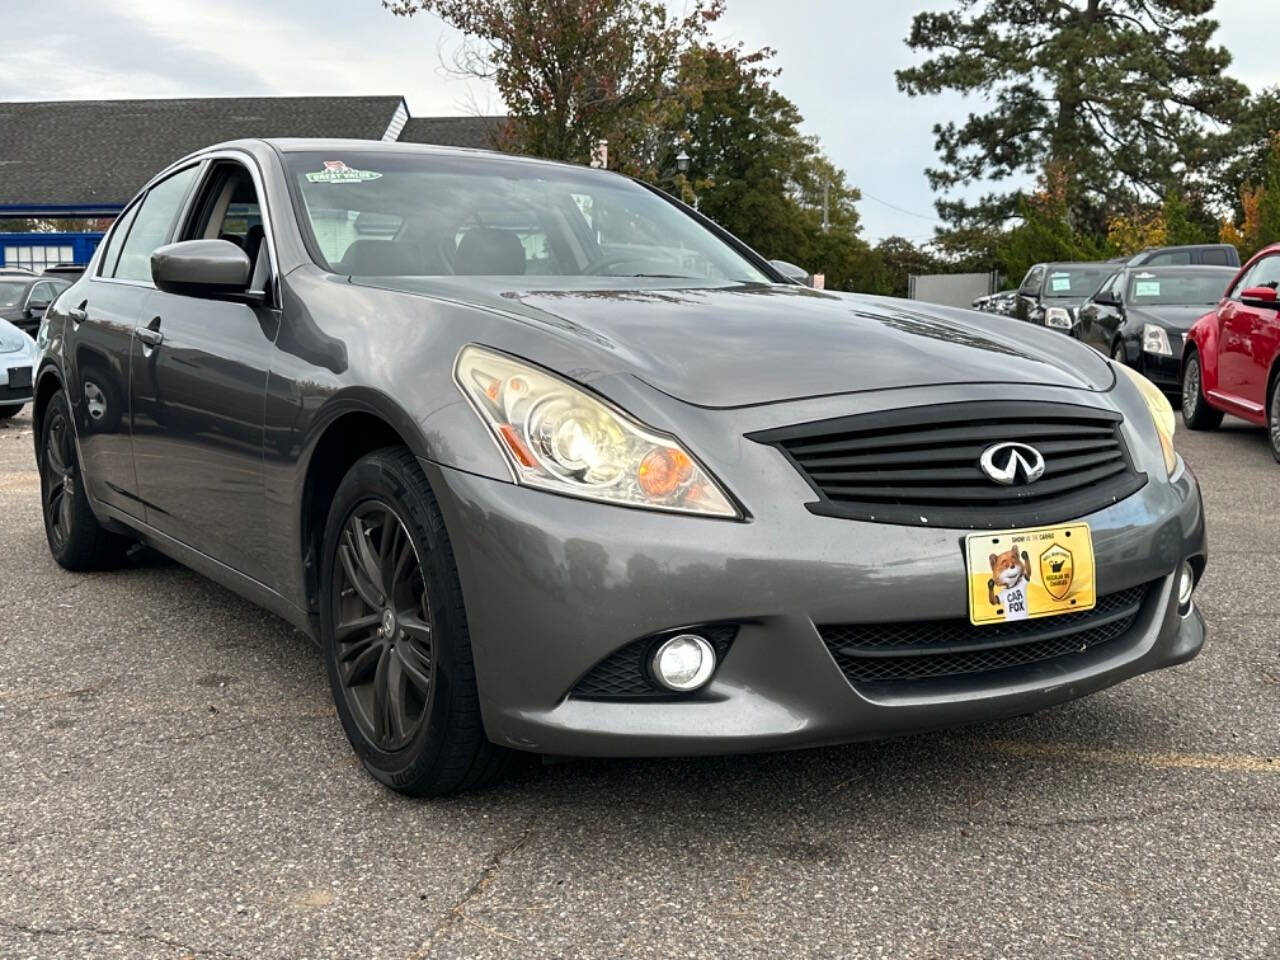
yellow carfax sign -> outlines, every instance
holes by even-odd
[[[971,533],[966,539],[966,561],[969,579],[969,611],[972,624],[982,625],[1037,618],[1092,609],[1096,603],[1094,558],[1090,530],[1086,523],[1075,523],[1031,529]]]

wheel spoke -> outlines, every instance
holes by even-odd
[[[380,615],[375,612],[355,617],[349,620],[337,624],[335,628],[335,639],[340,643],[346,642],[355,634],[377,627],[380,621]]]
[[[64,487],[63,493],[60,498],[59,509],[59,524],[61,532],[65,535],[71,530],[72,498],[68,496]]]
[[[398,652],[393,649],[388,652],[386,673],[387,693],[386,698],[387,728],[391,742],[399,743],[403,741],[412,725],[412,718],[408,717],[405,693],[406,678],[402,666],[402,660]]]
[[[387,741],[389,733],[388,722],[388,665],[392,656],[388,647],[382,646],[378,649],[380,654],[372,684],[373,702],[372,716],[376,741],[383,745]]]
[[[379,603],[380,597],[375,588],[367,581],[359,567],[359,563],[354,546],[347,541],[339,545],[338,553],[340,560],[352,587],[356,590],[367,606],[376,610],[382,605]]]
[[[376,668],[385,649],[385,645],[379,642],[373,636],[351,644],[344,650],[340,652],[339,659],[343,671],[345,686],[352,687],[368,682],[370,676],[376,676]]]
[[[360,517],[353,517],[347,528],[349,542],[359,560],[360,568],[368,582],[376,592],[378,597],[385,598],[387,594],[386,586],[383,582],[379,558],[369,539],[369,532]]]
[[[432,639],[432,628],[430,622],[424,620],[415,614],[403,614],[398,619],[399,626],[407,634],[410,639],[429,650],[431,649]]]
[[[431,683],[432,665],[430,650],[413,643],[402,643],[398,648],[402,667],[406,677],[418,690],[425,699]]]

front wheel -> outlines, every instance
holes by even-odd
[[[371,775],[394,790],[413,795],[442,795],[487,785],[503,774],[510,752],[487,741],[481,720],[478,693],[460,581],[439,507],[418,462],[408,450],[393,446],[365,456],[348,471],[334,496],[324,534],[321,628],[324,656],[337,711],[349,741]]]
[[[1190,352],[1185,359],[1183,369],[1181,406],[1184,421],[1188,428],[1194,430],[1212,430],[1217,428],[1223,420],[1223,412],[1210,407],[1203,393],[1203,381],[1201,365],[1197,352]]]

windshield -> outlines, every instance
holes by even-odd
[[[0,308],[7,308],[17,306],[22,298],[27,286],[27,281],[8,281],[0,280]]]
[[[1162,304],[1167,305],[1215,305],[1224,295],[1226,284],[1232,278],[1215,275],[1157,275],[1150,273],[1137,273],[1130,280],[1127,300],[1136,306]]]
[[[302,200],[302,215],[327,266],[334,272],[359,276],[426,276],[671,277],[720,282],[768,282],[768,278],[742,255],[675,206],[628,179],[583,168],[498,159],[337,150],[327,153],[297,153],[286,155],[291,177]]]
[[[1090,296],[1098,290],[1101,285],[1114,271],[1114,266],[1103,265],[1096,267],[1057,267],[1051,268],[1045,282],[1044,293],[1045,297],[1071,297],[1082,298]]]

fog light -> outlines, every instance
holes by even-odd
[[[1179,583],[1179,612],[1185,616],[1190,610],[1192,601],[1192,595],[1195,585],[1195,578],[1194,571],[1189,562],[1183,562],[1181,569]]]
[[[693,634],[682,634],[664,641],[653,654],[651,664],[654,677],[664,686],[673,691],[686,692],[698,689],[708,681],[715,667],[715,653],[709,643],[701,637]]]

